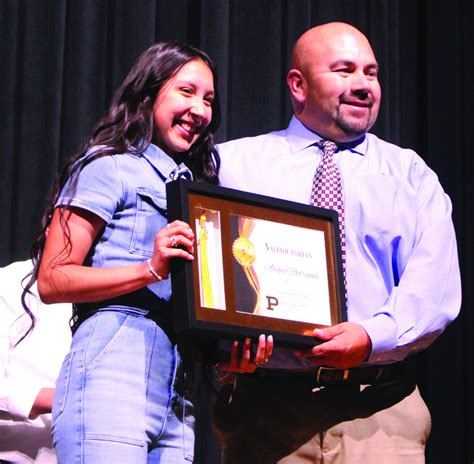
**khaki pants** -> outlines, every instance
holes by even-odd
[[[313,393],[310,381],[278,380],[247,375],[239,377],[234,389],[232,384],[221,389],[214,412],[214,426],[223,446],[223,463],[228,464],[360,464],[421,464],[425,462],[424,450],[431,426],[430,414],[415,385],[405,380],[384,384],[362,387],[357,385],[349,386],[330,386]]]

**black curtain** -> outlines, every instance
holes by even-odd
[[[474,390],[473,345],[474,316],[469,310],[473,303],[469,290],[473,272],[468,264],[474,260],[470,231],[473,225],[471,172],[472,168],[473,94],[472,89],[474,0],[259,0],[0,0],[0,130],[1,218],[0,265],[26,258],[37,228],[46,193],[59,167],[79,146],[87,132],[107,108],[114,90],[123,79],[140,52],[157,40],[182,40],[207,50],[219,68],[223,115],[218,142],[286,127],[291,111],[285,80],[290,49],[297,37],[309,27],[329,21],[346,21],[361,29],[370,39],[382,69],[383,104],[374,132],[384,139],[416,150],[438,174],[445,189],[453,201],[464,287],[463,309],[460,316],[432,346],[418,357],[419,382],[433,417],[433,428],[427,451],[427,463],[472,463],[474,459],[474,403],[470,393]],[[201,419],[198,435],[198,463],[217,463],[217,448],[208,426],[213,392],[203,387],[198,406]]]

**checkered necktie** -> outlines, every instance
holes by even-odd
[[[323,150],[323,157],[320,164],[317,169],[314,177],[310,200],[310,204],[321,208],[330,209],[337,211],[338,215],[342,257],[343,272],[345,277],[346,264],[345,253],[346,249],[345,244],[344,213],[344,209],[342,185],[342,181],[339,169],[333,160],[333,156],[338,148],[335,142],[323,140],[316,144]]]

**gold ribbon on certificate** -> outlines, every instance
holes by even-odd
[[[208,232],[207,234],[206,224],[207,218],[204,210],[199,217],[200,232],[199,243],[199,259],[201,275],[201,281],[203,302],[203,306],[213,308],[214,304],[213,292],[212,291],[208,257],[207,244]]]
[[[238,219],[239,237],[233,242],[232,249],[233,255],[236,260],[241,266],[251,287],[256,295],[256,303],[252,314],[259,314],[259,309],[260,293],[258,277],[252,265],[256,258],[256,250],[249,238],[250,235],[254,227],[254,222],[251,218],[239,217]]]

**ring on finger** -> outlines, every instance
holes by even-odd
[[[177,246],[177,240],[175,235],[173,235],[169,237],[170,243],[173,248]]]
[[[254,361],[254,365],[258,367],[261,365],[266,364],[268,362],[268,358],[266,359],[265,359],[261,361]]]

